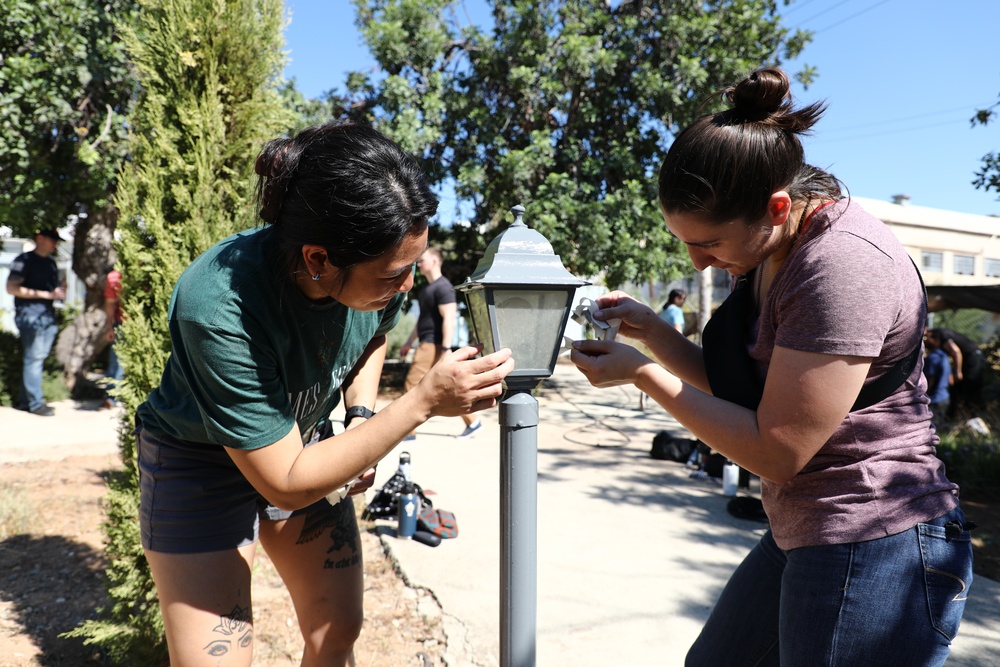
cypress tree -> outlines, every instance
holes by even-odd
[[[111,479],[104,503],[106,512],[107,582],[110,603],[97,620],[87,621],[71,633],[103,648],[115,663],[152,665],[167,662],[162,622],[150,571],[141,549],[138,522],[139,489],[133,421],[136,410],[159,381],[170,350],[167,310],[174,283],[192,260],[218,240],[254,225],[252,163],[265,141],[291,126],[294,118],[283,107],[277,92],[285,59],[282,31],[286,22],[282,0],[141,0],[136,22],[122,28],[129,56],[139,78],[138,100],[130,117],[130,158],[119,175],[115,204],[120,212],[117,268],[123,273],[123,321],[115,347],[126,374],[118,389],[126,410],[118,433],[123,469]]]

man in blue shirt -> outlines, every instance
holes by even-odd
[[[925,345],[928,352],[924,365],[924,373],[928,383],[928,393],[932,415],[932,422],[937,429],[943,425],[944,418],[949,406],[949,386],[951,374],[951,367],[949,358],[942,348],[942,340],[936,330],[928,330],[925,335]]]
[[[61,238],[55,228],[40,230],[35,237],[36,247],[32,250],[18,255],[11,264],[6,287],[7,292],[15,297],[15,323],[18,329],[23,349],[23,362],[22,385],[18,408],[42,416],[52,416],[55,410],[45,403],[42,387],[43,364],[51,349],[58,331],[54,307],[54,300],[64,300],[66,295],[64,286],[60,284],[57,266],[52,257]]]

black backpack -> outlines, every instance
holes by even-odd
[[[694,449],[697,445],[696,441],[676,438],[668,432],[664,430],[660,430],[653,439],[650,455],[653,459],[674,461],[683,463],[687,461]]]
[[[375,495],[362,514],[362,520],[389,519],[395,519],[398,515],[398,498],[405,483],[403,475],[397,471]],[[421,508],[432,508],[432,502],[427,498],[419,485],[413,482],[414,488],[421,500]]]

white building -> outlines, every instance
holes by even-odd
[[[920,268],[925,282],[928,286],[937,285],[963,286],[1000,284],[1000,218],[929,208],[910,204],[908,195],[897,195],[892,202],[858,197],[853,198],[866,210],[880,219],[888,225]]]

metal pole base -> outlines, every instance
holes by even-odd
[[[537,447],[538,403],[528,390],[513,390],[500,402],[499,411],[501,430],[501,557],[500,578],[501,610],[500,627],[501,631],[500,660],[501,667],[534,667],[536,663],[537,579]]]

